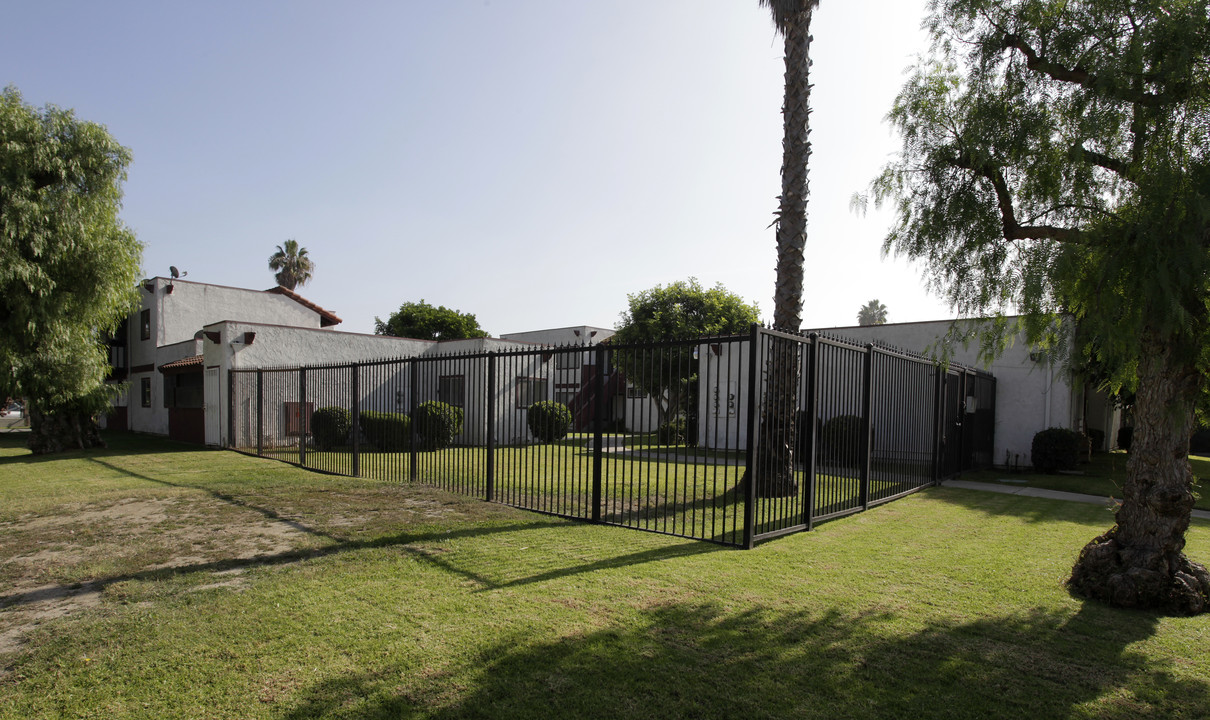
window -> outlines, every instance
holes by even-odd
[[[141,406],[149,409],[152,405],[151,388],[151,377],[145,377],[140,380],[141,396]]]
[[[151,330],[150,309],[143,309],[140,314],[140,340],[149,340],[151,337]]]
[[[570,384],[564,383],[556,385],[554,399],[570,408],[575,408],[580,386],[576,384]]]
[[[465,380],[463,375],[454,375],[452,376],[443,376],[439,377],[438,388],[438,399],[443,402],[455,407],[464,407],[464,400]]]
[[[547,399],[547,383],[545,378],[523,377],[518,377],[516,394],[518,408],[525,409],[536,402],[542,401]]]

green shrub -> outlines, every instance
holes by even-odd
[[[335,406],[329,406],[316,409],[311,416],[310,425],[312,437],[318,449],[326,451],[347,443],[351,427],[351,416],[350,411],[344,408]]]
[[[529,407],[527,413],[527,424],[531,434],[541,442],[548,443],[564,438],[572,428],[573,418],[568,406],[556,401],[539,401]]]
[[[1062,470],[1071,470],[1076,468],[1079,461],[1080,452],[1084,444],[1084,435],[1077,431],[1061,428],[1048,428],[1035,434],[1031,446],[1031,462],[1036,472],[1052,473]]]
[[[817,448],[822,462],[839,467],[854,468],[861,466],[862,438],[864,422],[862,417],[855,415],[839,415],[829,419],[822,425],[817,443]]]
[[[662,424],[657,428],[656,435],[657,444],[664,445],[679,445],[685,443],[686,439],[686,423],[683,415],[677,414],[674,418]]]
[[[360,424],[362,433],[366,439],[381,451],[386,452],[402,452],[410,449],[410,440],[411,432],[409,416],[403,413],[364,411],[360,413]]]
[[[1133,427],[1131,426],[1124,426],[1119,429],[1117,436],[1117,442],[1118,448],[1129,452],[1132,443]]]
[[[464,416],[464,411],[460,408],[438,401],[428,401],[418,406],[415,410],[413,420],[419,440],[419,445],[422,449],[435,450],[450,446],[457,435],[461,433]]]

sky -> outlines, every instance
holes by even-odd
[[[132,152],[121,217],[144,245],[143,276],[167,276],[174,265],[195,281],[265,290],[275,284],[267,259],[284,240],[297,239],[315,263],[314,278],[297,291],[345,320],[337,329],[365,333],[409,300],[469,311],[491,335],[577,325],[615,327],[631,293],[694,276],[707,287],[719,282],[772,317],[776,254],[772,221],[780,186],[784,54],[767,9],[754,0],[564,0],[228,1],[187,3],[2,0],[6,32],[0,47],[0,84],[16,86],[28,105],[73,108],[80,118],[99,123]],[[949,318],[945,302],[925,292],[921,266],[880,252],[893,216],[884,211],[854,212],[849,205],[900,147],[884,118],[915,59],[926,51],[924,0],[823,1],[812,20],[812,120],[804,328],[853,325],[859,308],[872,298],[885,303],[891,323]]]

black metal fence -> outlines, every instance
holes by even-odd
[[[326,472],[391,481],[417,482],[533,511],[744,547],[896,498],[973,466],[991,464],[996,381],[988,374],[961,367],[941,368],[925,358],[813,335],[805,337],[754,327],[749,335],[632,345],[532,348],[307,367],[231,371],[228,443],[236,449]]]

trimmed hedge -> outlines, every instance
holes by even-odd
[[[527,424],[531,434],[541,442],[548,443],[564,438],[572,428],[573,418],[569,408],[561,402],[553,401],[540,401],[531,405],[527,411]]]
[[[333,406],[327,406],[316,409],[311,416],[310,425],[313,440],[318,449],[326,451],[347,443],[351,428],[351,412],[343,407]]]
[[[1031,463],[1037,472],[1054,473],[1060,470],[1072,470],[1077,467],[1085,439],[1082,433],[1069,429],[1052,427],[1036,433],[1031,444]]]
[[[419,447],[428,450],[436,450],[450,446],[457,435],[461,433],[464,416],[464,411],[460,408],[438,401],[428,401],[418,406],[414,413],[413,420],[419,440]]]
[[[402,452],[410,449],[411,422],[409,416],[403,413],[364,411],[360,413],[360,425],[364,437],[381,451],[386,452]]]

